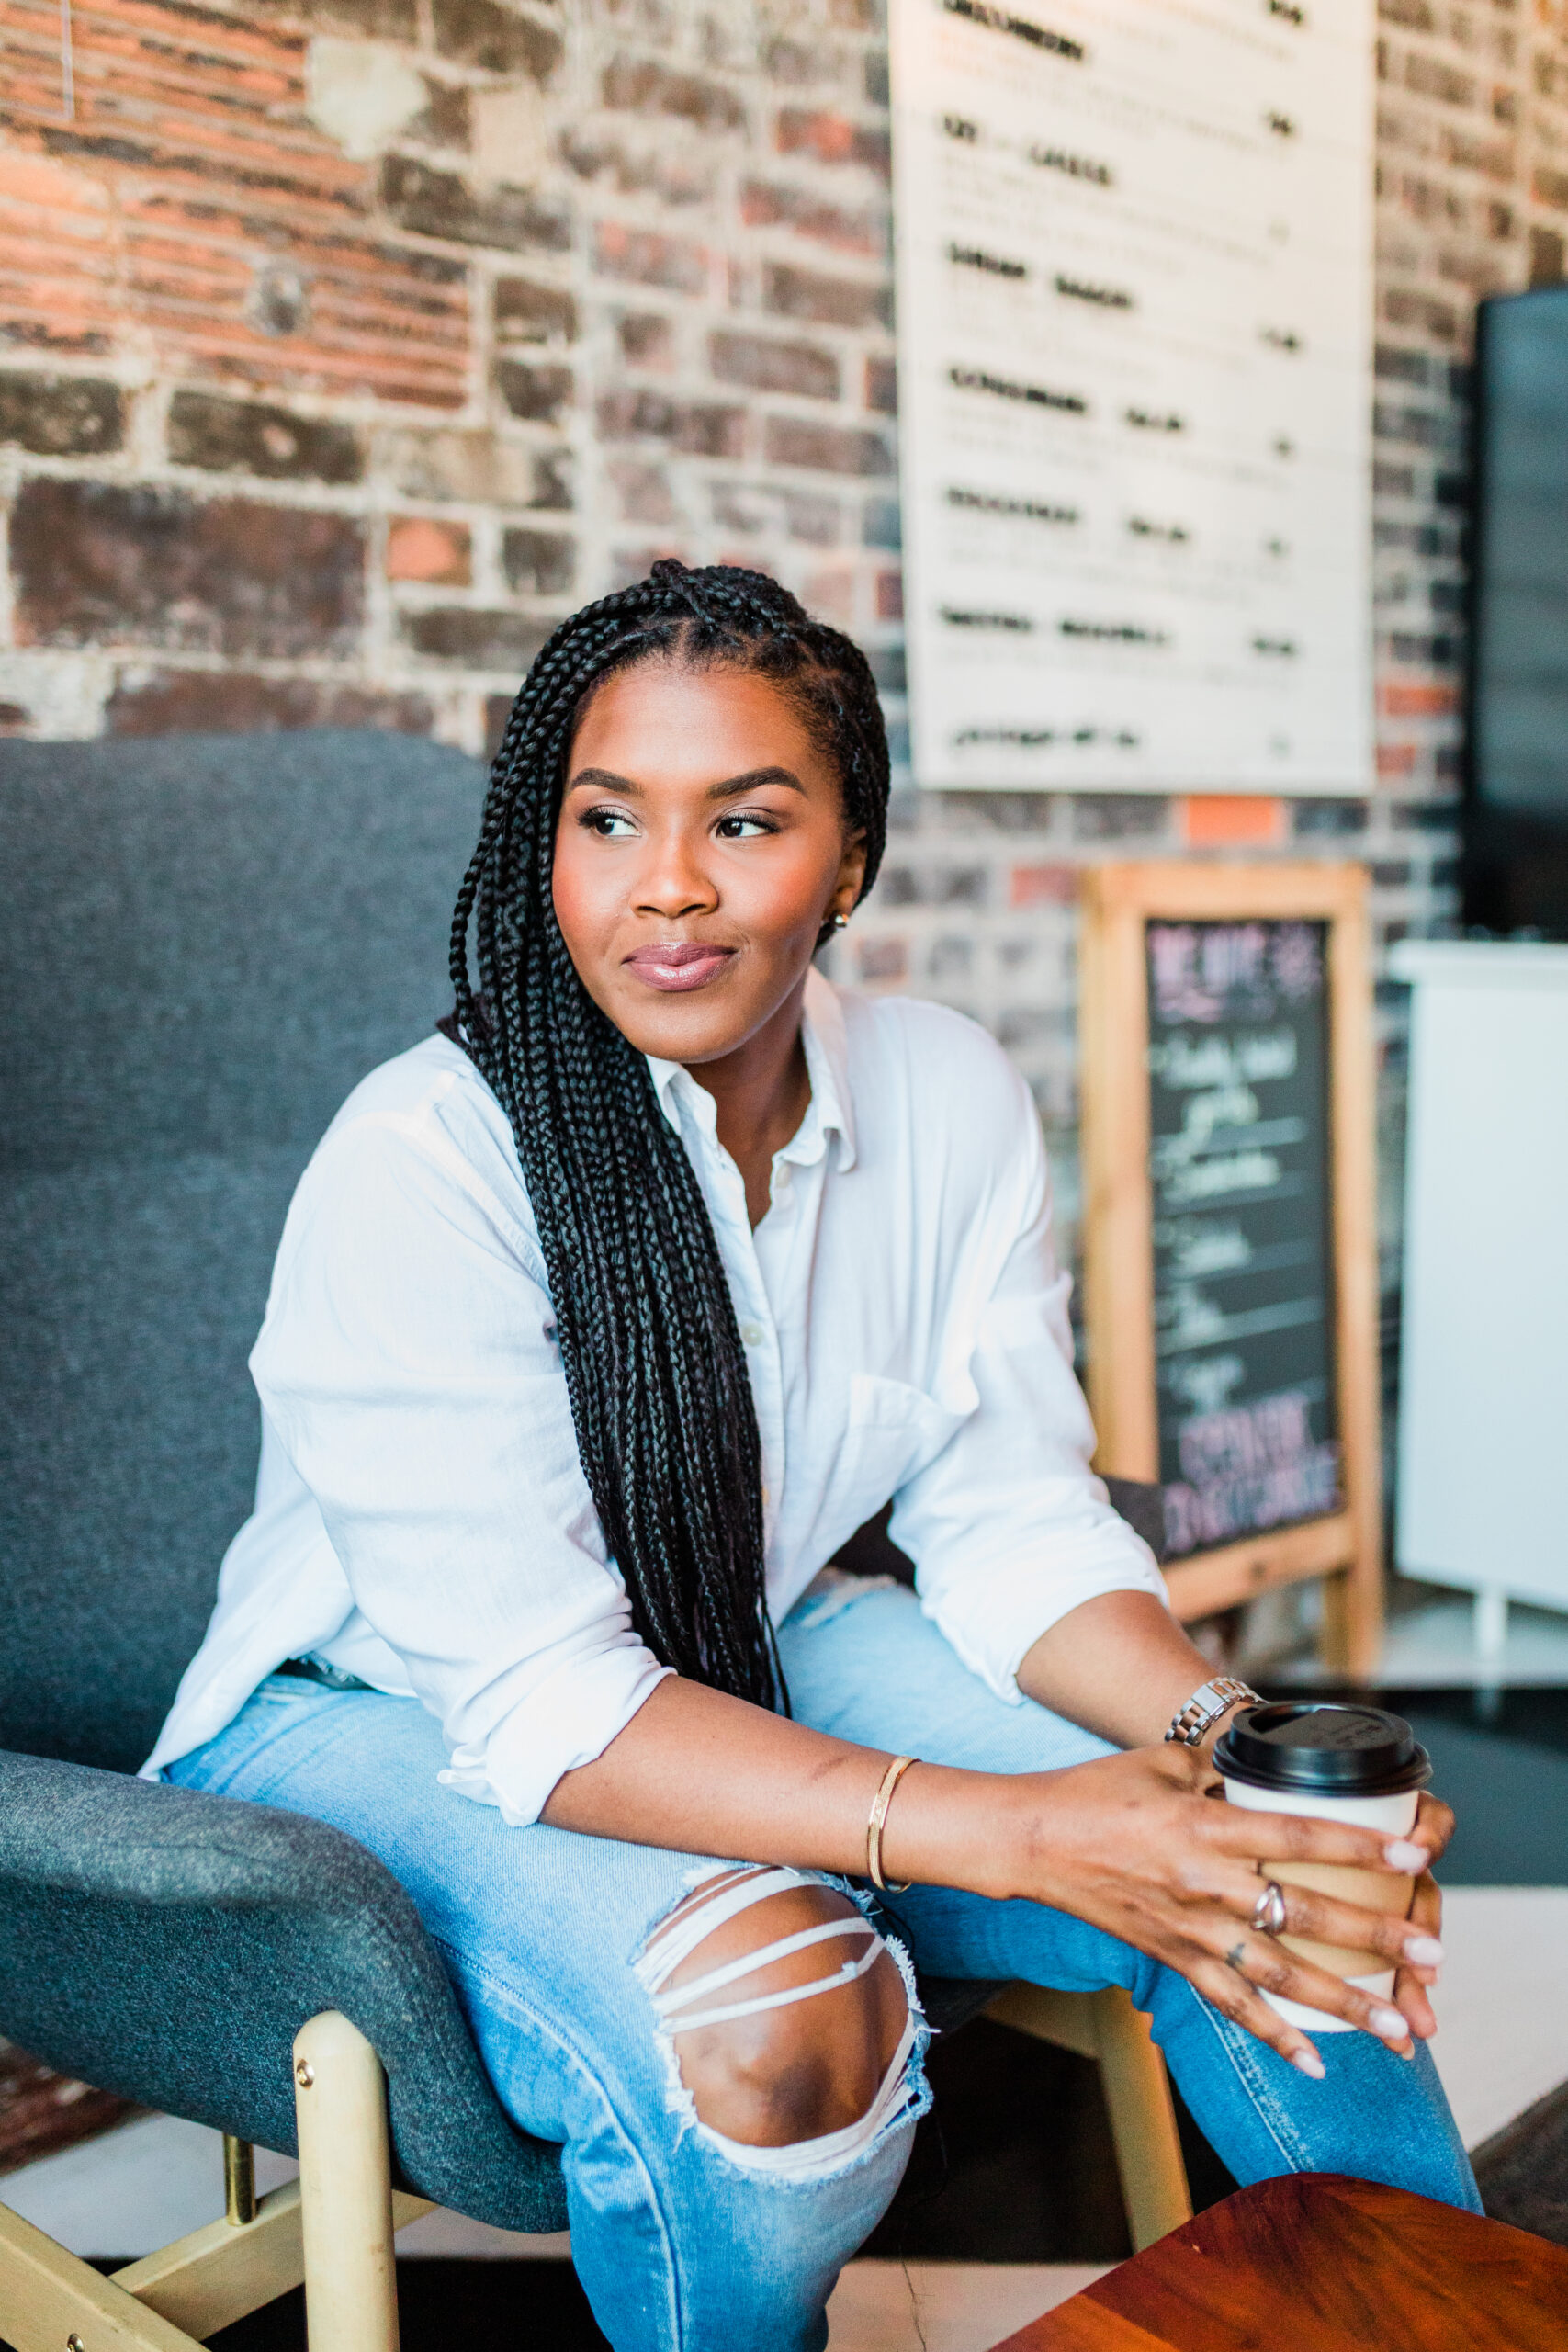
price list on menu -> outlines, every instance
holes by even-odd
[[[1371,767],[1369,522],[1371,291],[1372,35],[1371,0],[894,0],[891,15],[902,463],[913,756],[919,783],[949,788],[1343,792],[1365,789]]]

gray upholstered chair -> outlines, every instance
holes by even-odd
[[[229,2216],[107,2280],[0,2205],[0,2336],[23,2352],[105,2345],[181,2352],[304,2278],[313,2352],[385,2352],[397,2342],[391,2232],[434,2202],[514,2231],[556,2232],[566,2221],[557,2150],[516,2130],[495,2098],[444,1971],[405,1893],[355,1841],[298,1815],[134,1781],[210,1608],[216,1562],[250,1503],[257,1416],[245,1369],[290,1188],[343,1095],[376,1062],[425,1035],[447,1000],[443,955],[450,906],[475,829],[481,778],[460,754],[392,736],[327,734],[0,748],[0,2030],[62,2071],[224,2133]],[[1136,2242],[1173,2225],[1189,2210],[1163,2069],[1128,2007],[1011,1988],[928,1985],[929,2007],[949,2028],[983,2005],[1102,2058]],[[301,2180],[254,2204],[248,2151],[254,2143],[300,2154]]]

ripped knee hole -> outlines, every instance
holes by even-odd
[[[637,1965],[662,2034],[670,2036],[681,2083],[701,2123],[742,2149],[780,2149],[829,2139],[872,2122],[896,2091],[914,2028],[902,1975],[882,1939],[844,1894],[792,1869],[743,1865],[704,1881],[658,1925]]]

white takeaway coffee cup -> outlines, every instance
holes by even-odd
[[[1430,1760],[1402,1717],[1372,1707],[1303,1702],[1264,1704],[1236,1714],[1213,1754],[1230,1804],[1257,1811],[1303,1815],[1373,1828],[1393,1838],[1408,1834],[1417,1816],[1420,1792],[1431,1779]],[[1311,1887],[1362,1907],[1407,1917],[1416,1884],[1413,1878],[1347,1866],[1282,1862],[1264,1865],[1264,1878]],[[1278,1939],[1287,1950],[1376,1997],[1391,1997],[1395,1973],[1372,1951],[1355,1952],[1288,1934]],[[1316,2032],[1355,2030],[1348,2021],[1282,1996],[1262,1996],[1286,2021]]]

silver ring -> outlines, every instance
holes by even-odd
[[[1285,1899],[1279,1883],[1269,1880],[1255,1903],[1249,1922],[1254,1932],[1278,1937],[1286,1925]]]

